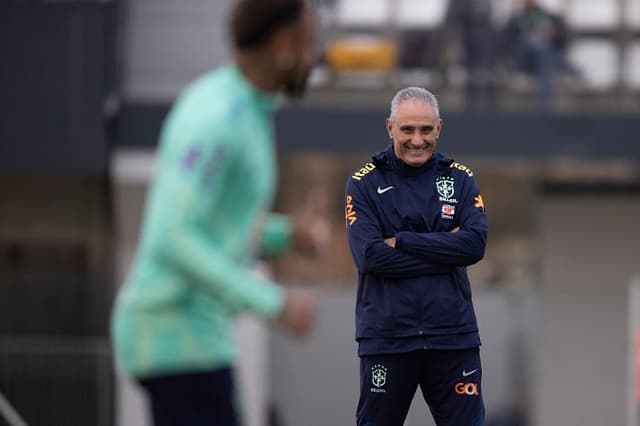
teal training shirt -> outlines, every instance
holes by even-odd
[[[274,97],[258,91],[246,80],[235,66],[226,66],[200,77],[181,94],[165,121],[161,134],[155,173],[148,195],[142,231],[135,259],[126,281],[118,296],[112,317],[112,336],[117,364],[123,372],[139,377],[230,366],[236,356],[232,332],[232,319],[238,312],[249,310],[267,319],[275,318],[282,308],[285,294],[276,284],[251,274],[251,260],[260,251],[273,255],[286,250],[290,241],[290,223],[286,217],[266,213],[272,202],[277,175],[273,130]]]

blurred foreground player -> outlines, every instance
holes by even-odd
[[[250,271],[252,258],[258,254],[277,255],[292,245],[310,252],[319,247],[326,238],[324,220],[307,212],[302,221],[267,213],[273,197],[277,177],[273,130],[274,99],[279,90],[294,98],[302,94],[313,59],[314,26],[311,12],[303,0],[242,0],[233,4],[231,30],[234,47],[234,63],[208,73],[195,81],[180,95],[164,123],[160,140],[156,172],[149,192],[140,242],[132,269],[118,297],[112,318],[112,334],[117,364],[120,370],[137,380],[148,393],[155,425],[237,425],[232,369],[236,357],[231,324],[235,315],[249,310],[297,335],[309,332],[315,316],[315,298],[307,293],[286,291],[273,282],[253,276]]]
[[[350,177],[346,186],[346,213],[348,241],[358,272],[356,316],[356,335],[360,360],[360,398],[357,410],[357,424],[361,426],[402,426],[418,385],[438,426],[481,426],[485,422],[481,385],[482,372],[479,353],[480,340],[466,267],[483,259],[487,237],[487,223],[483,201],[471,170],[436,151],[436,145],[443,126],[436,97],[425,89],[412,87],[399,91],[392,100],[390,115],[386,123],[391,144]]]

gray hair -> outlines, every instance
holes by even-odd
[[[437,118],[440,118],[438,99],[429,91],[423,88],[417,87],[408,87],[398,91],[391,101],[391,108],[389,120],[394,121],[400,104],[410,101],[423,103],[431,106],[434,110]]]

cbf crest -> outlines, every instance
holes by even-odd
[[[372,375],[372,383],[375,387],[370,389],[373,392],[386,392],[382,387],[386,384],[387,372],[387,368],[382,365],[378,364],[371,367]]]
[[[436,187],[437,191],[441,198],[439,199],[442,201],[450,201],[453,196],[454,196],[455,192],[454,179],[451,177],[443,177],[436,178]]]

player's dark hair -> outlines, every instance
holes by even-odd
[[[230,22],[232,40],[235,47],[241,49],[255,47],[267,41],[274,32],[299,18],[304,11],[306,4],[306,0],[236,0],[234,4]]]

